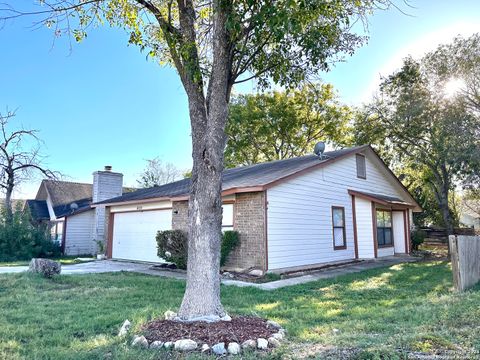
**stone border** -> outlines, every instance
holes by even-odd
[[[250,349],[253,350],[266,350],[279,347],[286,336],[286,330],[280,326],[277,322],[268,319],[267,324],[277,329],[277,332],[271,335],[268,339],[262,338],[245,340],[242,344],[235,342],[231,342],[227,345],[223,342],[212,344],[202,344],[201,346],[196,342],[190,339],[181,339],[174,342],[170,342],[154,341],[149,343],[145,336],[139,335],[135,335],[131,344],[132,347],[138,347],[147,349],[158,349],[173,350],[181,352],[198,351],[205,353],[211,352],[216,355],[238,355],[244,350]],[[127,319],[120,329],[118,336],[125,336],[129,330],[131,325]],[[164,315],[165,320],[173,320],[177,318],[177,314],[171,311],[166,311]],[[221,321],[232,321],[227,314]]]

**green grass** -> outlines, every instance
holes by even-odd
[[[278,321],[289,331],[288,343],[267,358],[298,358],[308,355],[323,359],[325,354],[318,351],[327,346],[342,349],[356,349],[355,358],[370,359],[375,358],[384,359],[405,358],[407,350],[433,353],[438,350],[454,350],[480,354],[480,286],[461,295],[452,291],[451,272],[448,262],[429,262],[399,265],[267,292],[252,288],[222,287],[222,301],[230,314],[254,314]],[[116,334],[123,321],[128,318],[134,325],[133,333],[138,333],[141,324],[179,306],[184,289],[183,281],[130,273],[62,276],[49,280],[29,274],[0,275],[0,359],[152,359],[173,358],[168,353],[133,349],[128,346],[129,340],[117,339]],[[310,355],[301,350],[306,343],[315,345]],[[242,358],[255,359],[257,355],[251,354]]]
[[[84,261],[78,260],[79,257],[82,258],[91,258],[90,262],[95,260],[96,259],[88,255],[84,256],[65,256],[64,256],[60,258],[52,258],[52,260],[58,261],[63,265],[71,265],[86,262],[88,261]],[[0,267],[4,266],[8,267],[15,266],[28,266],[30,262],[31,261],[24,260],[20,260],[18,261],[4,262],[0,262]]]

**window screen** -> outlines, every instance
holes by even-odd
[[[366,163],[365,156],[360,154],[356,154],[356,163],[357,177],[362,179],[366,179]]]
[[[345,219],[345,213],[343,207],[332,207],[332,216],[333,234],[334,250],[341,249],[346,249],[346,242]]]

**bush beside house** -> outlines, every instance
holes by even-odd
[[[46,226],[34,226],[30,223],[28,214],[21,211],[16,211],[13,215],[12,221],[6,221],[6,217],[3,211],[0,219],[0,261],[30,260],[31,258],[44,257],[56,257],[60,256],[61,252],[60,246],[51,241],[50,235]]]
[[[175,263],[178,268],[183,269],[187,269],[188,238],[186,233],[181,230],[167,230],[163,231],[159,231],[156,236],[157,246],[157,252],[158,256],[174,263]],[[234,231],[225,231],[223,234],[221,248],[221,261],[220,259],[221,267],[225,265],[231,252],[239,245],[240,241],[238,232]]]

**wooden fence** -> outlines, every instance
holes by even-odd
[[[469,288],[480,282],[480,236],[453,235],[449,237],[450,245],[452,266],[454,287],[458,291],[464,291]]]

